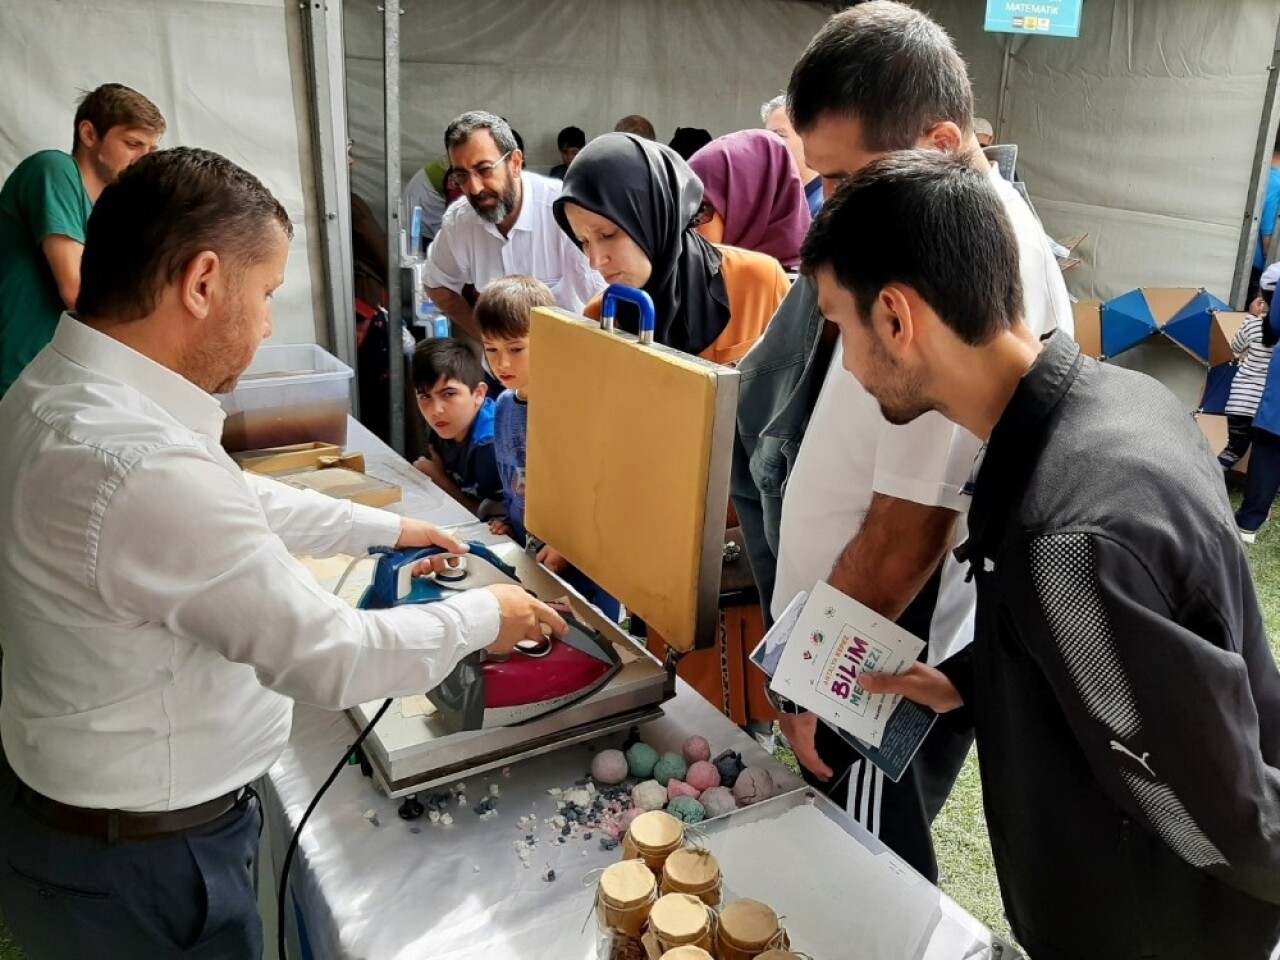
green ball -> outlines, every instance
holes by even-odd
[[[681,795],[667,805],[667,811],[670,815],[687,824],[699,823],[705,819],[705,808],[696,798]]]
[[[683,779],[687,774],[688,767],[682,756],[678,753],[672,752],[666,752],[656,763],[652,772],[652,777],[665,787],[673,779]]]
[[[636,742],[626,752],[629,774],[636,779],[645,780],[652,777],[659,755],[654,748],[643,742]]]

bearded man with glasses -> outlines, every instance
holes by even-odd
[[[464,113],[449,124],[444,138],[451,165],[450,182],[463,192],[467,203],[454,203],[445,213],[439,232],[430,248],[424,277],[429,297],[450,319],[456,331],[479,341],[472,305],[462,292],[469,286],[479,291],[501,276],[530,275],[550,286],[558,305],[577,314],[606,284],[589,266],[585,257],[556,225],[551,208],[560,191],[560,182],[523,170],[524,155],[509,124],[497,115],[482,111]]]

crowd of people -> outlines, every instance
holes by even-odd
[[[1247,519],[1230,511],[1221,469],[1242,447],[1241,422],[1221,465],[1176,399],[1155,380],[1085,358],[1074,341],[1071,303],[1049,240],[1025,200],[985,155],[967,69],[951,38],[926,15],[896,0],[869,0],[832,16],[796,62],[783,96],[762,104],[762,127],[717,138],[683,127],[668,147],[640,115],[591,140],[573,126],[560,132],[561,165],[550,178],[528,171],[518,134],[496,112],[469,110],[444,131],[444,154],[411,178],[403,203],[432,211],[424,284],[455,333],[417,346],[411,376],[431,444],[418,469],[617,617],[617,603],[524,529],[532,309],[554,305],[597,319],[606,284],[643,289],[656,305],[658,343],[740,371],[731,491],[766,622],[821,579],[927,641],[922,660],[901,676],[861,674],[866,691],[902,694],[941,715],[901,781],[888,780],[815,716],[772,694],[772,708],[808,779],[930,880],[939,878],[930,829],[976,740],[997,875],[1012,930],[1034,960],[1125,957],[1268,959],[1280,936],[1280,685],[1240,534],[1258,530],[1280,479],[1280,373],[1268,357],[1255,417]],[[436,604],[357,612],[319,587],[290,554],[359,553],[373,545],[466,547],[435,526],[243,474],[221,448],[218,393],[232,387],[271,328],[271,294],[282,284],[292,228],[282,206],[252,174],[207,149],[156,149],[166,121],[145,96],[112,84],[88,95],[75,116],[73,152],[43,151],[19,165],[0,192],[0,641],[4,654],[0,725],[0,910],[31,957],[258,957],[262,938],[249,876],[262,814],[252,789],[288,741],[291,697],[333,708],[431,689],[467,654],[566,629],[558,613],[513,585],[478,589]],[[1239,346],[1259,370],[1278,325],[1266,295]]]

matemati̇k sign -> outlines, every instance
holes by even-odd
[[[1048,2],[1032,2],[1028,0],[987,0],[985,30],[989,32],[998,32],[1066,37],[1078,37],[1080,28],[1082,0],[1052,0]]]

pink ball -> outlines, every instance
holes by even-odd
[[[766,769],[755,767],[748,767],[740,775],[733,789],[733,795],[740,805],[745,806],[768,799],[773,795],[775,788],[771,775]]]
[[[672,801],[681,796],[685,796],[693,798],[697,798],[702,791],[694,787],[692,784],[672,778],[667,784],[668,797],[668,801]]]
[[[628,775],[628,765],[625,755],[619,750],[610,749],[599,752],[592,760],[590,771],[591,777],[598,783],[613,785],[621,783]]]
[[[706,738],[699,735],[693,735],[686,739],[682,748],[682,753],[686,763],[691,765],[700,761],[709,761],[711,756],[711,748]]]
[[[720,786],[721,780],[718,769],[710,762],[703,760],[695,762],[691,765],[686,776],[687,784],[694,788],[700,793],[714,787]]]
[[[705,791],[699,798],[705,809],[707,818],[717,817],[731,812],[738,807],[732,791],[726,787],[718,786]]]

